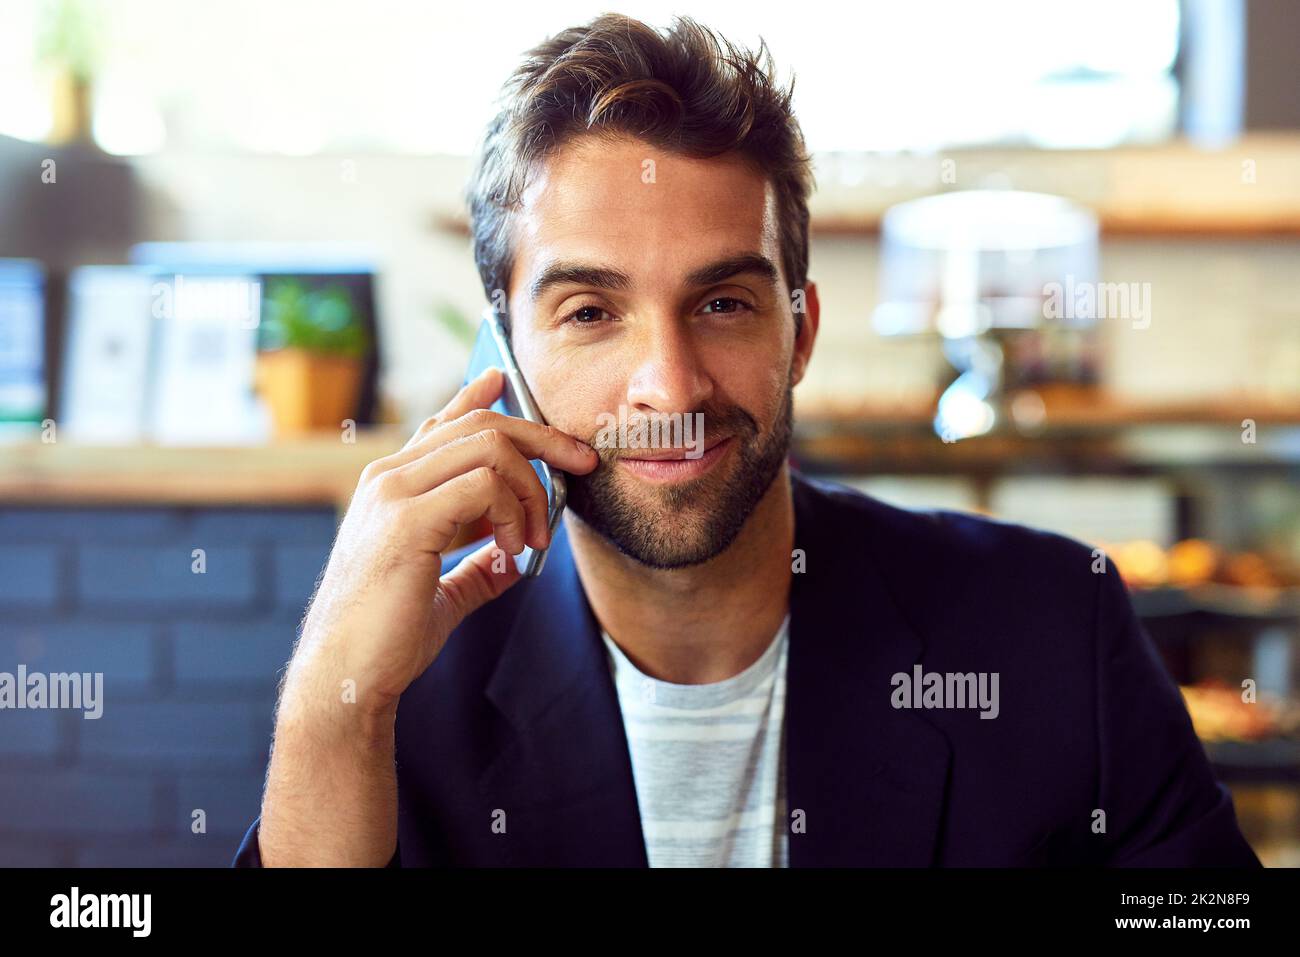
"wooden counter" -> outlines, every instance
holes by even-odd
[[[292,505],[332,504],[341,509],[347,505],[363,468],[371,461],[400,449],[409,436],[402,429],[386,428],[358,433],[354,443],[345,443],[337,432],[247,447],[86,446],[67,441],[53,443],[25,442],[0,446],[0,502],[32,504],[97,504]]]

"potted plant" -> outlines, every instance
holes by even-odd
[[[360,313],[349,290],[336,284],[312,289],[297,278],[281,277],[268,280],[263,300],[256,377],[258,390],[268,405],[277,436],[339,428],[342,422],[355,414],[371,342]]]
[[[39,59],[51,72],[53,125],[48,139],[51,144],[92,144],[92,107],[94,78],[99,67],[102,53],[99,37],[103,30],[102,11],[85,0],[47,0],[40,8],[37,48]]]

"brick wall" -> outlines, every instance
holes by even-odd
[[[333,542],[337,517],[331,508],[0,508],[0,672],[103,672],[102,716],[88,721],[79,710],[0,709],[0,866],[226,866],[258,809],[271,733],[275,686],[291,651],[299,620]],[[206,815],[206,833],[192,832],[194,810]],[[203,549],[206,569],[195,574],[193,549]]]

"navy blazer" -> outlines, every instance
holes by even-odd
[[[792,575],[785,728],[790,866],[1260,866],[1238,828],[1230,795],[1216,780],[1176,687],[1136,618],[1118,572],[1107,561],[1099,574],[1093,550],[1066,537],[964,513],[902,510],[841,485],[804,476],[791,468],[796,542],[805,567]],[[562,523],[541,576],[520,582],[462,622],[432,666],[401,696],[395,725],[399,841],[390,866],[647,866],[627,739],[604,645],[577,573]],[[925,673],[998,673],[997,718],[982,718],[980,709],[904,707],[893,676],[918,667]],[[260,866],[257,820],[248,828],[233,865]],[[479,543],[447,555],[448,569]]]

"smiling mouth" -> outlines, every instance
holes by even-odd
[[[694,455],[690,454],[694,449],[665,449],[649,454],[634,456],[623,456],[619,458],[623,461],[640,462],[688,462],[701,460],[716,448],[732,437],[726,436],[718,439],[704,448],[701,453]]]
[[[733,436],[728,436],[708,447],[702,454],[692,458],[684,457],[685,449],[667,449],[655,451],[653,458],[636,458],[624,457],[616,460],[622,467],[643,481],[659,484],[669,484],[699,478],[713,471],[720,461],[726,457],[734,444]]]

